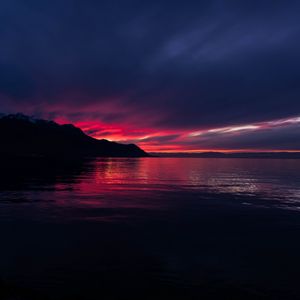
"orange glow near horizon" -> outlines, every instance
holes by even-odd
[[[170,150],[152,151],[148,151],[146,152],[153,153],[181,153],[192,154],[212,152],[221,153],[264,153],[262,152],[271,153],[269,152],[276,153],[280,153],[284,152],[289,153],[300,153],[300,150],[285,150],[287,149],[282,150],[254,149],[237,149],[239,150],[233,149],[208,149],[188,150],[184,149],[182,150]]]
[[[136,144],[144,150],[148,152],[181,153],[221,152],[229,153],[248,152],[300,152],[300,149],[266,149],[258,147],[254,149],[240,148],[241,149],[234,148],[232,149],[224,147],[210,147],[209,142],[213,139],[218,140],[225,137],[231,140],[233,140],[244,134],[255,134],[255,132],[270,130],[289,125],[300,124],[300,117],[295,117],[291,118],[248,124],[242,124],[218,128],[211,128],[200,130],[191,129],[177,130],[174,129],[164,130],[152,128],[132,128],[132,125],[123,124],[122,126],[118,124],[109,124],[99,121],[94,120],[90,121],[78,121],[73,122],[67,119],[63,118],[56,119],[55,121],[61,124],[72,123],[83,130],[86,134],[98,139],[105,139],[125,144],[132,143]]]

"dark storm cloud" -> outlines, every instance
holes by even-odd
[[[161,129],[206,128],[263,121],[298,115],[300,111],[300,56],[300,24],[298,20],[300,11],[300,1],[255,0],[251,1],[129,1],[55,0],[49,1],[27,0],[2,0],[0,4],[0,99],[2,108],[5,112],[24,111],[39,114],[64,115],[75,118],[98,119],[104,122],[125,123],[133,120],[138,125]]]

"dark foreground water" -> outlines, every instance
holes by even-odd
[[[136,159],[101,159],[90,161],[61,163],[57,162],[1,161],[0,190],[0,299],[78,299],[83,300],[100,299],[300,299],[300,160],[157,158]]]

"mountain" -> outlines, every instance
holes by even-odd
[[[88,157],[144,157],[149,155],[137,146],[133,144],[122,144],[105,140],[97,140],[87,135],[80,129],[71,124],[60,125],[52,121],[32,118],[21,114],[16,114],[12,115],[4,115],[0,116],[0,155],[4,156],[33,157],[60,157],[64,158],[81,156]]]

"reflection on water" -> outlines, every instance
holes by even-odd
[[[81,295],[78,299],[90,299],[87,290],[105,295],[105,299],[127,299],[129,295],[141,300],[146,292],[169,300],[190,293],[186,299],[199,299],[202,293],[211,294],[214,290],[217,298],[226,290],[231,295],[236,293],[244,299],[247,293],[271,293],[270,299],[274,299],[273,289],[283,291],[286,299],[289,292],[299,294],[296,282],[300,268],[298,235],[300,231],[300,160],[254,159],[144,158],[105,159],[71,162],[18,161],[1,163],[0,188],[0,226],[2,241],[0,261],[0,276],[9,282],[48,294],[55,299],[66,299],[74,294]]]
[[[181,192],[193,193],[201,202],[201,196],[210,194],[214,196],[225,194],[233,199],[244,196],[248,203],[254,205],[256,199],[265,200],[265,205],[276,205],[285,208],[297,209],[300,204],[300,160],[227,159],[153,158],[129,159],[123,158],[121,159],[102,159],[66,164],[47,164],[15,166],[2,170],[0,190],[1,205],[11,206],[12,211],[15,207],[11,203],[21,202],[27,205],[31,203],[35,209],[42,209],[48,217],[49,210],[61,207],[68,208],[112,208],[129,207],[158,209],[171,205],[163,196],[164,192],[176,193]],[[20,204],[16,209],[20,209]]]

